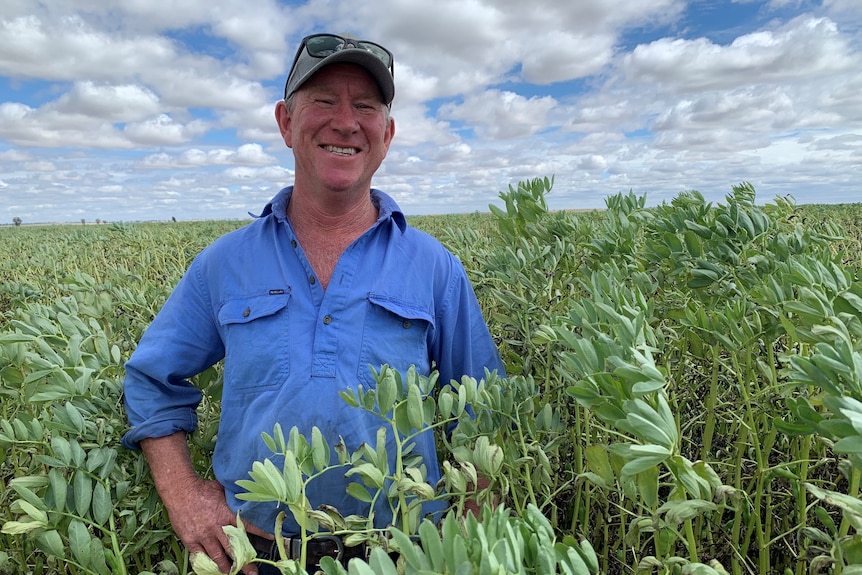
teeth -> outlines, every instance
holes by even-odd
[[[326,150],[336,154],[342,155],[351,156],[357,153],[357,150],[354,148],[343,148],[329,145],[331,146],[325,146]]]

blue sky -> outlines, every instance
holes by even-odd
[[[529,3],[512,0],[378,0],[373,2],[244,0],[51,0],[5,0],[0,15],[0,224],[42,222],[244,219],[292,181],[293,157],[280,138],[272,113],[299,40],[309,32],[347,32],[385,45],[395,54],[395,141],[373,184],[394,197],[409,215],[485,211],[511,183],[552,175],[556,184],[548,199],[552,209],[602,208],[607,196],[632,190],[655,206],[686,190],[698,190],[710,201],[721,202],[734,184],[751,181],[761,203],[790,194],[800,203],[862,202],[862,3],[857,0],[533,0]]]

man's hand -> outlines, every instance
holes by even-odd
[[[235,515],[228,506],[223,486],[216,481],[201,479],[194,471],[189,454],[185,433],[180,432],[169,436],[142,440],[141,445],[150,466],[157,490],[168,512],[172,527],[190,553],[203,552],[215,562],[221,572],[229,574],[232,563],[228,538],[221,527],[228,525],[236,525]],[[258,571],[256,564],[243,566],[244,575],[257,575]],[[247,525],[247,530],[262,534],[253,526]]]
[[[170,505],[163,496],[172,527],[190,553],[202,551],[217,564],[221,572],[228,573],[231,567],[230,546],[222,526],[235,524],[235,518],[227,504],[223,487],[218,482],[195,477],[189,480],[178,483],[171,490]],[[246,571],[246,575],[252,575],[250,571]]]
[[[481,519],[481,510],[477,498],[471,497],[464,502],[464,516],[471,513],[476,519]],[[475,488],[477,492],[487,488],[490,484],[490,480],[483,475],[479,474]],[[475,487],[469,482],[467,489],[468,492],[473,491]],[[492,503],[492,507],[497,508],[496,495]]]

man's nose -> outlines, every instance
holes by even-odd
[[[337,105],[333,111],[332,124],[336,129],[346,129],[353,130],[357,129],[358,123],[357,121],[354,107],[349,103],[342,103]]]

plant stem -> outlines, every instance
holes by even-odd
[[[717,400],[718,386],[718,380],[720,363],[719,359],[720,349],[717,345],[711,347],[713,353],[712,370],[708,397],[705,405],[706,421],[704,425],[703,438],[703,444],[701,450],[701,459],[704,461],[710,461],[710,455],[712,448],[712,442],[715,430],[716,422],[715,409]]]
[[[857,498],[859,497],[860,483],[860,479],[862,479],[862,472],[858,467],[852,466],[850,474],[850,480],[847,493],[850,497]],[[851,524],[845,512],[840,525],[838,535],[840,539],[847,536]]]

